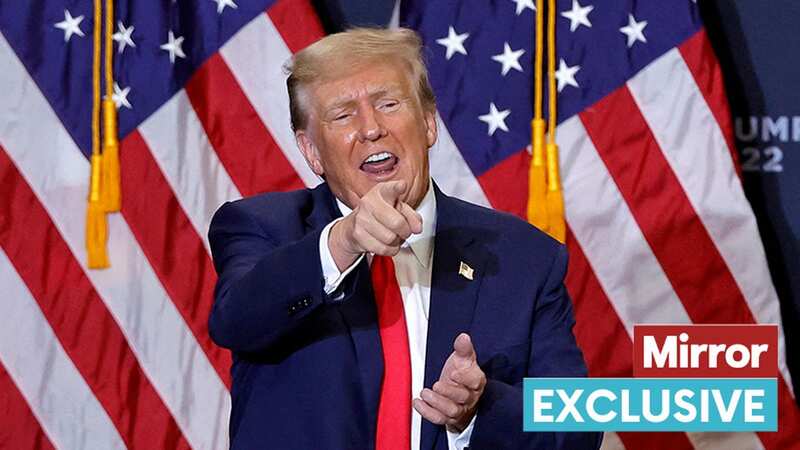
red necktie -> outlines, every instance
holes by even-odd
[[[372,259],[371,273],[376,302],[384,365],[384,376],[382,384],[378,413],[376,441],[376,450],[410,450],[411,396],[411,370],[408,335],[400,289],[396,278],[394,265],[391,257],[376,255]]]

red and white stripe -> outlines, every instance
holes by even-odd
[[[306,186],[315,186],[321,181],[308,167],[296,145],[294,135],[290,127],[289,101],[282,66],[292,56],[292,51],[269,16],[267,15],[258,18],[244,27],[221,48],[220,54],[238,82],[239,87],[250,102],[277,146],[291,166]],[[286,32],[294,32],[293,27],[286,27]]]
[[[64,448],[96,448],[123,449],[126,444],[106,411],[61,344],[25,283],[19,275],[5,252],[0,252],[0,278],[6,295],[14,300],[6,305],[0,317],[0,360],[6,368],[13,383],[5,383],[6,386],[15,384],[48,440]],[[91,433],[81,433],[79,427],[91,428]],[[37,429],[27,430],[36,434]]]
[[[88,164],[4,38],[0,37],[0,85],[16,87],[0,91],[0,189],[8,197],[0,209],[0,283],[12,300],[0,317],[0,401],[17,412],[0,422],[0,447],[39,448],[226,448],[229,408],[230,355],[211,343],[206,326],[216,278],[205,238],[212,213],[222,202],[266,191],[295,189],[320,183],[296,148],[290,125],[283,62],[323,33],[308,2],[281,0],[238,32],[193,75],[185,87],[121,142],[123,210],[109,219],[110,270],[90,271],[85,267],[84,232]],[[707,63],[710,49],[702,31],[681,47],[660,58],[594,108],[561,124],[559,139],[571,258],[567,284],[575,303],[576,333],[593,376],[629,376],[632,325],[642,322],[779,322],[778,306],[753,218],[737,176],[718,68]],[[445,192],[481,204],[520,213],[525,200],[528,155],[524,150],[477,179],[471,172],[441,120],[438,142],[431,150],[432,175]],[[775,434],[609,433],[603,448],[783,448],[799,430],[789,377],[781,358],[780,432]],[[649,137],[628,148],[622,134],[636,131]],[[623,130],[612,121],[623,112],[632,118]]]

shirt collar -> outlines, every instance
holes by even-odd
[[[416,210],[422,218],[423,225],[422,232],[418,234],[412,234],[401,246],[401,248],[410,247],[418,262],[424,267],[428,267],[431,261],[436,227],[436,199],[431,179],[429,179],[427,192],[420,203]],[[336,203],[343,216],[350,214],[352,210],[337,198]]]

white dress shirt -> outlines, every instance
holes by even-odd
[[[436,200],[431,181],[428,190],[416,211],[421,215],[423,225],[421,234],[414,234],[401,245],[400,252],[392,258],[394,263],[396,276],[402,296],[409,341],[412,381],[411,392],[412,398],[419,398],[423,388],[430,298],[431,275],[436,227]],[[324,290],[328,294],[336,290],[345,277],[359,264],[364,254],[341,273],[333,260],[328,243],[329,231],[338,219],[325,226],[322,232],[319,245],[322,269],[325,283]],[[449,450],[462,450],[468,445],[475,420],[474,416],[468,427],[461,433],[447,432]],[[419,450],[420,444],[422,416],[412,407],[411,426],[411,450]],[[337,204],[344,217],[353,211],[337,199]],[[371,262],[371,254],[367,257]]]

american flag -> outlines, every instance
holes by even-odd
[[[0,447],[89,449],[226,448],[230,385],[230,355],[210,342],[206,326],[215,278],[205,235],[213,212],[224,201],[265,191],[297,189],[319,183],[295,149],[281,64],[323,33],[307,0],[217,0],[141,2],[118,0],[114,20],[115,101],[119,110],[122,177],[122,212],[109,216],[109,270],[87,270],[84,237],[89,170],[91,104],[92,2],[87,0],[44,0],[37,2],[0,2],[0,285],[4,291],[0,316]],[[752,216],[736,176],[721,80],[693,4],[688,1],[619,2],[619,6],[559,3],[559,23],[560,85],[560,140],[571,257],[569,288],[576,305],[577,335],[594,376],[630,375],[630,329],[636,322],[779,322],[778,306]],[[420,30],[428,47],[431,71],[445,128],[431,155],[435,179],[445,191],[478,203],[521,214],[525,200],[529,134],[532,3],[524,0],[490,2],[428,2],[403,6],[403,21]],[[608,435],[607,444],[635,448],[788,448],[799,424],[782,362],[780,434]]]
[[[558,0],[556,6],[558,118],[557,129],[570,261],[567,285],[575,306],[576,335],[592,376],[632,376],[632,329],[636,323],[780,323],[779,303],[770,277],[756,224],[738,175],[730,119],[720,70],[702,25],[696,3],[690,0],[648,0],[634,1]],[[400,24],[418,29],[426,45],[431,78],[445,132],[432,151],[433,175],[446,192],[525,217],[533,108],[533,52],[535,8],[534,0],[465,1],[405,0],[400,8]],[[800,417],[786,364],[780,331],[779,433],[606,433],[605,448],[654,449],[710,448],[729,449],[800,449]]]
[[[0,2],[0,285],[2,289],[0,320],[0,448],[139,449],[181,448],[218,449],[227,447],[230,400],[230,353],[211,344],[206,326],[216,279],[205,236],[213,213],[224,201],[265,191],[295,189],[318,183],[297,152],[289,125],[288,98],[281,66],[292,54],[324,34],[309,1],[262,1],[216,0],[146,2],[117,0],[114,22],[115,95],[120,121],[122,184],[122,212],[109,216],[109,270],[87,270],[84,234],[89,175],[93,6],[90,0],[43,0],[41,2]]]

